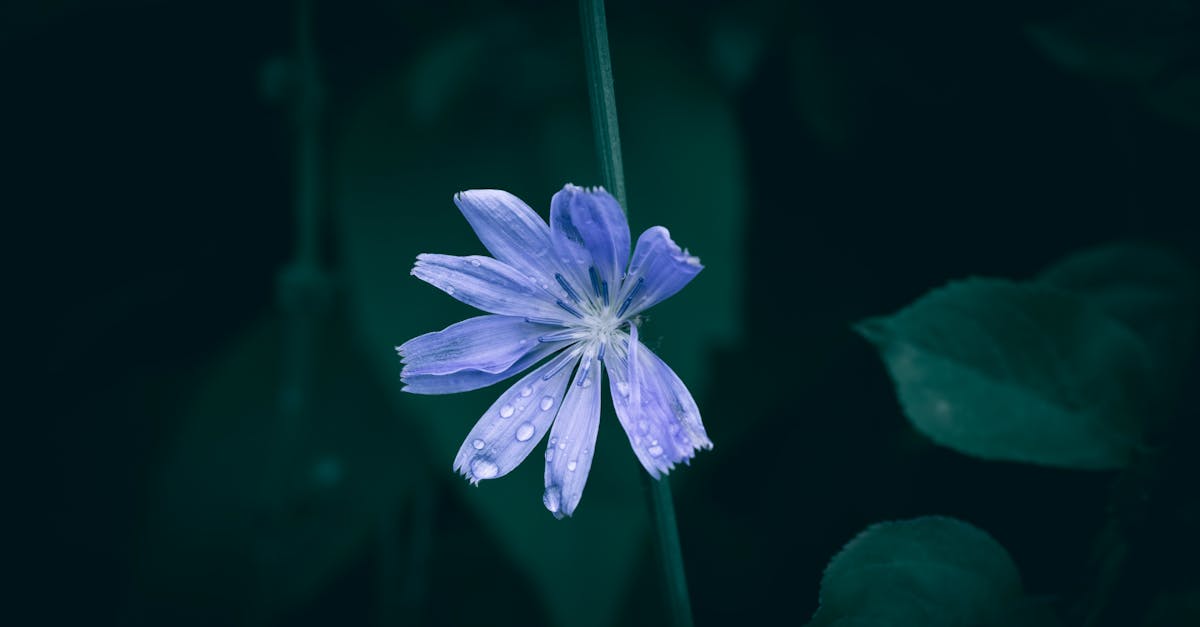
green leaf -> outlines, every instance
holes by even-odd
[[[944,517],[926,517],[872,525],[852,540],[830,561],[822,578],[819,607],[809,627],[840,626],[876,626],[915,627],[1016,625],[1051,626],[1058,623],[1049,609],[1026,596],[1016,567],[1003,547],[988,534],[962,521]]]
[[[1154,359],[1158,379],[1177,380],[1194,352],[1200,308],[1200,282],[1192,265],[1185,259],[1165,249],[1143,244],[1124,243],[1099,247],[1076,253],[1047,269],[1038,277],[1038,281],[1077,294],[1124,324],[1146,343]]]
[[[1143,419],[1158,400],[1146,345],[1121,323],[1076,296],[1052,287],[973,278],[933,291],[891,317],[867,320],[856,329],[877,347],[894,382],[905,414],[917,429],[936,442],[965,454],[991,460],[1015,461],[1081,469],[1103,469],[1123,467],[1141,444]]]
[[[342,119],[336,145],[335,199],[345,280],[355,322],[378,379],[394,391],[393,400],[412,421],[406,427],[449,477],[455,453],[472,426],[506,384],[459,395],[423,397],[400,393],[399,364],[392,347],[422,333],[437,330],[477,313],[407,274],[417,253],[487,254],[450,199],[456,191],[474,188],[506,188],[546,216],[551,195],[567,183],[598,184],[579,39],[571,28],[559,36],[533,38],[514,46],[512,39],[484,40],[481,55],[443,56],[443,63],[480,63],[479,69],[453,69],[453,76],[491,76],[490,81],[444,88],[449,114],[404,116],[410,92],[422,86],[407,80],[427,73],[403,71],[364,91]],[[649,312],[642,339],[671,365],[699,399],[703,399],[710,350],[735,341],[740,330],[742,214],[745,203],[736,115],[714,85],[686,59],[664,53],[678,48],[660,45],[661,32],[650,27],[644,34],[623,34],[621,47],[613,49],[632,228],[635,234],[652,225],[667,225],[676,241],[701,257],[707,268],[682,292]],[[585,495],[574,518],[557,522],[542,506],[542,466],[536,453],[509,476],[473,487],[458,481],[459,495],[485,525],[483,529],[532,581],[554,622],[582,627],[613,624],[637,568],[643,567],[648,527],[640,468],[616,420],[605,414]],[[570,71],[530,74],[528,67],[555,68],[567,62]],[[534,96],[511,83],[536,83]],[[562,576],[565,565],[581,577]]]
[[[193,392],[182,399],[186,408],[151,487],[151,505],[136,584],[146,624],[275,624],[281,616],[308,601],[363,553],[380,521],[389,519],[406,496],[413,461],[382,391],[365,377],[361,359],[338,338],[347,332],[331,323],[317,343],[309,406],[305,416],[284,416],[279,410],[279,383],[284,355],[278,323],[264,320],[230,343],[203,372]]]

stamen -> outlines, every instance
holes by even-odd
[[[574,340],[582,338],[584,335],[579,331],[575,329],[570,329],[556,332],[538,337],[539,342],[547,343],[568,340]]]
[[[556,300],[556,304],[570,314],[577,318],[582,319],[584,316],[578,311],[572,307],[561,300]]]
[[[601,281],[601,296],[604,307],[609,307],[609,287],[607,281]]]
[[[560,273],[555,273],[555,279],[567,293],[570,298],[576,303],[580,303],[583,301],[578,294],[570,285]]]
[[[597,270],[594,266],[590,266],[588,270],[589,275],[595,296],[600,298],[601,294],[601,281]]]
[[[553,366],[550,370],[543,374],[541,378],[546,381],[551,379],[558,374],[576,358],[581,352],[580,347],[573,350],[562,353],[557,357],[558,363]]]
[[[600,344],[597,356],[597,360],[602,362],[605,356],[607,344],[607,341]]]
[[[617,313],[618,318],[622,317],[631,305],[635,297],[644,285],[644,278],[639,278],[637,282],[625,299]]]
[[[525,321],[529,323],[546,325],[557,326],[566,326],[566,322],[561,320],[547,318],[533,317],[524,317]]]

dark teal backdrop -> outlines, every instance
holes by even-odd
[[[507,188],[545,215],[551,194],[567,182],[597,185],[577,10],[572,2],[317,2],[313,41],[324,86],[317,278],[296,288],[280,275],[295,256],[295,135],[289,111],[295,6],[286,2],[13,3],[0,10],[0,135],[11,341],[17,389],[7,416],[17,454],[7,518],[18,524],[13,574],[22,584],[5,624],[198,625],[651,625],[664,620],[639,467],[607,406],[588,489],[574,519],[557,522],[542,508],[536,463],[475,489],[450,470],[455,449],[499,389],[429,399],[400,395],[395,344],[459,320],[467,310],[407,274],[418,252],[483,253],[450,199],[461,188]],[[851,537],[873,522],[937,513],[983,528],[1008,550],[1032,596],[1050,601],[1068,625],[1178,625],[1195,616],[1198,506],[1187,460],[1152,472],[1082,471],[977,459],[935,445],[912,429],[875,349],[851,330],[855,321],[896,311],[944,282],[976,275],[1027,279],[1072,251],[1129,239],[1164,246],[1194,263],[1200,240],[1200,88],[1196,4],[1098,0],[1048,3],[610,2],[608,16],[633,229],[663,224],[707,266],[692,287],[650,313],[642,338],[678,370],[696,397],[715,447],[671,475],[697,625],[804,623],[814,613],[823,567]],[[1095,592],[1095,553],[1114,525],[1136,549],[1111,587],[1098,623],[1080,609]],[[1193,352],[1169,442],[1196,442],[1199,413]],[[301,410],[281,412],[280,388],[301,362]]]

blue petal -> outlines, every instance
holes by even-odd
[[[456,456],[454,468],[475,484],[482,480],[496,478],[507,474],[523,461],[548,431],[562,400],[571,375],[573,362],[578,359],[577,353],[567,352],[552,360],[520,380],[501,395],[483,415],[468,435]]]
[[[544,475],[545,489],[542,502],[557,519],[572,515],[581,498],[593,458],[600,416],[601,367],[589,353],[583,357],[573,382],[566,394],[550,435],[546,453],[546,462]]]
[[[626,216],[615,199],[601,188],[591,191],[569,184],[552,197],[550,219],[551,236],[560,265],[567,268],[575,288],[589,291],[599,302],[607,296],[601,291],[615,293],[630,255],[630,234]],[[590,275],[594,266],[597,277]]]
[[[435,254],[420,254],[411,273],[415,276],[435,286],[460,301],[486,312],[503,315],[544,319],[562,319],[566,313],[554,304],[555,298],[523,274],[504,263],[486,256],[473,256],[463,257]]]
[[[606,369],[609,374],[611,395],[618,418],[629,438],[636,456],[649,473],[656,479],[672,470],[676,463],[690,460],[699,448],[712,449],[712,443],[705,432],[698,408],[686,387],[669,367],[637,340],[636,326],[632,326],[627,350],[608,351],[615,354],[606,361]]]
[[[494,315],[486,315],[468,319],[450,326],[443,330],[421,335],[396,348],[404,363],[401,378],[416,375],[443,375],[465,370],[473,370],[489,373],[498,373],[507,370],[519,359],[539,344],[538,338],[555,331],[559,328],[526,322],[524,318]]]
[[[630,317],[673,295],[690,282],[703,268],[698,258],[690,255],[671,240],[668,230],[660,226],[649,228],[639,237],[622,291],[621,298],[631,301],[624,308]]]
[[[465,190],[454,197],[454,201],[481,241],[494,257],[526,275],[536,276],[543,282],[552,282],[555,264],[550,237],[550,230],[545,221],[525,203],[505,190]]]
[[[567,342],[541,343],[518,360],[508,369],[499,373],[488,373],[475,370],[466,370],[444,375],[420,375],[402,376],[402,380],[405,385],[403,391],[416,394],[428,395],[449,394],[480,389],[507,379],[526,370],[549,355],[563,347]]]

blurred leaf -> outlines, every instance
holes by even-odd
[[[1053,288],[974,278],[936,290],[891,317],[871,319],[859,325],[858,331],[877,346],[896,386],[905,413],[916,428],[936,442],[963,453],[987,459],[1024,462],[1083,469],[1104,469],[1124,466],[1141,442],[1143,414],[1155,402],[1147,347],[1123,325],[1077,297]]]
[[[392,347],[418,334],[442,328],[473,314],[471,310],[407,274],[417,253],[486,253],[450,199],[457,190],[499,187],[517,194],[546,217],[550,196],[566,182],[598,183],[579,43],[571,28],[553,37],[494,38],[474,60],[491,81],[461,85],[445,93],[462,93],[432,119],[403,118],[411,93],[424,87],[409,70],[366,91],[341,123],[335,190],[342,252],[354,315],[380,381],[385,381],[433,459],[444,459],[446,475],[462,439],[505,384],[481,391],[442,397],[421,397],[399,393],[399,366]],[[635,233],[654,224],[668,225],[675,240],[702,258],[707,268],[686,290],[651,311],[642,338],[672,365],[698,398],[703,398],[710,349],[735,340],[740,329],[742,219],[744,204],[741,155],[733,110],[698,70],[661,43],[661,32],[648,27],[646,35],[625,35],[613,49],[632,225]],[[575,518],[557,522],[542,506],[542,466],[536,455],[507,477],[473,488],[460,481],[462,501],[479,512],[488,532],[533,581],[556,624],[612,625],[635,568],[641,568],[647,525],[639,467],[616,421],[605,414],[586,492]],[[579,64],[570,71],[534,71],[529,68],[553,68],[567,62]],[[519,105],[510,91],[522,91]],[[477,75],[470,68],[456,75]]]
[[[318,345],[308,418],[284,419],[279,412],[280,328],[270,322],[260,322],[233,343],[204,371],[155,482],[138,583],[143,624],[267,624],[311,597],[361,555],[373,527],[402,502],[412,460],[405,453],[404,440],[380,390],[364,374],[366,368],[332,328]]]
[[[791,94],[796,103],[797,113],[815,137],[830,147],[845,148],[855,140],[861,122],[864,88],[851,80],[851,62],[825,33],[798,33],[790,39],[787,59],[792,73]]]
[[[924,627],[955,626],[1052,626],[1058,623],[1050,609],[1026,596],[1016,567],[1003,547],[984,532],[962,521],[944,517],[924,517],[872,525],[852,540],[829,563],[821,580],[820,606],[809,625]]]
[[[1039,281],[1077,294],[1126,325],[1149,347],[1157,370],[1156,380],[1178,381],[1183,369],[1194,353],[1197,328],[1200,323],[1200,278],[1187,260],[1165,249],[1139,244],[1116,244],[1091,249],[1072,255],[1046,270],[1038,277]]]
[[[1027,26],[1026,31],[1032,42],[1064,70],[1090,78],[1133,87],[1152,109],[1178,122],[1200,128],[1200,118],[1196,108],[1200,101],[1194,82],[1200,80],[1194,60],[1198,51],[1195,25],[1200,16],[1200,10],[1193,0],[1099,0],[1083,6],[1067,16]]]

